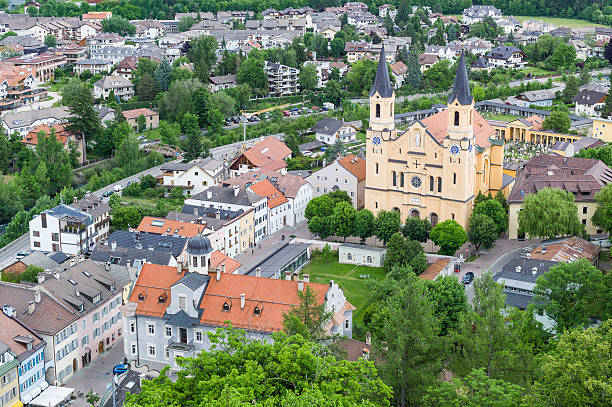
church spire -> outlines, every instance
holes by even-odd
[[[375,78],[369,94],[370,97],[374,95],[377,91],[381,98],[388,98],[392,96],[393,92],[393,88],[390,79],[387,64],[385,52],[384,45],[381,44],[381,50],[380,57]]]
[[[452,90],[447,100],[447,103],[452,103],[456,98],[461,105],[471,105],[473,102],[473,98],[470,90],[465,60],[463,52],[458,63],[457,70],[455,80]]]

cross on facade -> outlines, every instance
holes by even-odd
[[[419,162],[415,160],[414,164],[416,168],[418,168],[420,164]]]

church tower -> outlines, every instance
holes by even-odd
[[[462,54],[459,61],[454,84],[447,101],[447,134],[444,140],[444,155],[443,174],[445,196],[454,202],[466,203],[473,198],[475,182],[476,149],[473,124],[474,116],[474,100],[470,90],[464,54]],[[464,218],[469,217],[469,213],[462,213],[466,210],[454,210],[450,204],[448,218],[453,218],[465,225]],[[472,205],[462,205],[467,208]]]
[[[366,147],[366,176],[365,207],[375,213],[382,209],[386,209],[387,204],[385,194],[379,193],[388,189],[390,173],[388,166],[389,143],[396,138],[394,111],[395,93],[389,75],[384,47],[382,47],[374,81],[369,94],[370,111],[369,124],[366,136],[367,140]]]

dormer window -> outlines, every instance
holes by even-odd
[[[141,292],[138,296],[138,298],[140,301],[144,301],[145,298],[143,294]]]
[[[163,295],[160,295],[158,298],[158,302],[161,303],[165,303],[166,300]]]
[[[257,306],[256,306],[253,311],[255,315],[260,315],[261,313],[261,309]]]
[[[230,311],[231,307],[231,305],[227,302],[226,301],[223,305],[223,311]]]
[[[102,295],[98,294],[93,298],[93,301],[91,302],[95,303],[99,302],[101,300],[101,296]]]

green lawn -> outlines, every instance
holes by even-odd
[[[147,137],[148,140],[155,140],[160,138],[160,130],[159,128],[155,128],[157,129],[148,130],[144,133]]]
[[[483,112],[479,113],[486,119],[495,120],[506,121],[511,122],[509,121],[513,121],[518,117],[516,116],[500,114],[495,114]]]
[[[369,274],[370,279],[382,280],[386,274],[383,268],[378,268],[345,264],[340,264],[337,259],[333,260],[329,260],[325,259],[320,256],[315,256],[307,266],[302,271],[302,273],[310,274],[310,282],[323,283],[327,284],[331,280],[336,281],[343,290],[347,300],[357,308],[354,314],[354,322],[362,323],[364,314],[368,290],[368,279],[360,278],[360,275],[365,275]]]
[[[520,72],[524,73],[525,75],[530,74],[534,76],[538,76],[553,75],[558,73],[554,71],[550,71],[536,67],[527,67],[525,68],[520,70]]]
[[[577,28],[588,27],[592,26],[605,27],[605,25],[600,24],[584,20],[552,17],[548,17],[520,16],[515,16],[521,23],[526,20],[540,20],[546,23],[549,23],[561,27]]]

